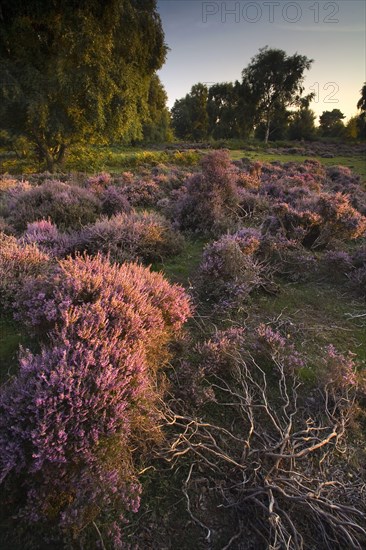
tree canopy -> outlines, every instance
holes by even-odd
[[[285,51],[278,49],[269,49],[267,46],[260,49],[259,53],[253,57],[249,65],[242,71],[243,82],[248,87],[251,97],[251,102],[256,105],[257,121],[265,124],[266,129],[265,134],[265,140],[267,143],[269,137],[271,120],[279,107],[285,108],[291,105],[301,105],[303,89],[304,71],[309,70],[313,61],[302,55],[296,54],[288,56]],[[309,94],[308,99],[310,100],[313,94]]]
[[[16,134],[27,135],[36,145],[41,155],[46,159],[48,167],[52,168],[55,161],[61,161],[67,147],[77,141],[129,140],[142,138],[143,124],[149,121],[149,98],[152,77],[164,62],[167,50],[155,0],[4,0],[0,4],[0,117],[1,128]]]

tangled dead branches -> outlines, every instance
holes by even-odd
[[[366,544],[366,487],[359,473],[350,472],[344,467],[347,450],[345,432],[353,407],[353,398],[350,391],[335,389],[329,385],[319,392],[316,399],[309,400],[299,394],[300,383],[294,373],[289,372],[279,359],[273,358],[273,369],[269,372],[260,366],[252,356],[245,358],[239,355],[231,358],[235,366],[228,378],[216,374],[210,377],[224,421],[212,423],[178,414],[167,406],[164,413],[172,435],[169,445],[163,451],[163,457],[174,466],[180,465],[184,459],[189,459],[190,469],[183,488],[189,514],[194,521],[204,529],[208,548],[215,548],[215,531],[199,509],[194,510],[188,492],[194,485],[194,477],[204,475],[221,508],[231,513],[237,524],[232,530],[234,534],[223,548],[261,548],[298,550],[307,549],[363,549]],[[252,545],[245,543],[249,536]]]

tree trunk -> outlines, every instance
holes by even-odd
[[[62,143],[60,146],[57,157],[56,162],[56,164],[60,166],[61,167],[63,167],[64,163],[66,158],[67,148],[66,144]]]
[[[270,130],[270,120],[268,116],[266,123],[265,141],[266,145],[268,143]]]

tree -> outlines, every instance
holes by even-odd
[[[161,143],[171,141],[172,137],[172,132],[170,126],[170,114],[166,105],[167,101],[167,95],[163,86],[158,76],[154,75],[151,80],[150,84],[148,100],[149,116],[149,120],[143,125],[143,135],[144,141],[152,143]]]
[[[142,126],[149,116],[148,98],[151,78],[164,62],[166,53],[163,31],[155,0],[55,0],[51,2],[44,0],[2,0],[0,15],[0,69],[2,76],[0,84],[0,113],[1,127],[16,135],[25,135],[33,142],[51,170],[63,161],[67,148],[76,142],[137,139],[142,137]]]
[[[312,140],[315,136],[316,129],[314,124],[316,117],[315,113],[307,107],[302,107],[291,115],[291,120],[289,126],[289,130],[288,134],[290,140]]]
[[[290,113],[282,103],[278,101],[278,103],[274,105],[273,113],[270,124],[268,138],[267,137],[268,127],[266,122],[262,121],[256,126],[255,131],[255,137],[259,139],[264,139],[274,141],[282,140],[287,138],[288,128]]]
[[[319,119],[320,123],[319,127],[322,135],[326,137],[339,137],[344,134],[345,128],[343,121],[345,115],[338,109],[334,109],[331,111],[324,111]]]
[[[180,139],[191,139],[192,131],[191,99],[188,93],[185,97],[175,101],[171,111],[172,120],[172,124],[176,137]]]
[[[210,135],[215,139],[227,139],[237,137],[237,133],[235,112],[237,105],[237,99],[234,86],[232,83],[217,83],[209,88],[208,92],[207,109]]]
[[[285,108],[291,105],[300,104],[301,97],[303,92],[304,71],[309,70],[313,60],[309,60],[306,56],[295,54],[289,57],[283,50],[275,49],[269,49],[266,47],[260,49],[259,53],[253,57],[249,65],[242,72],[243,84],[250,90],[251,102],[256,106],[257,119],[257,123],[265,123],[265,141],[268,142],[271,124],[274,114],[280,104]],[[313,93],[306,97],[310,100],[313,96]]]
[[[176,101],[172,109],[172,124],[177,137],[183,139],[191,139],[195,141],[199,141],[208,138],[209,122],[207,111],[208,88],[203,84],[199,83],[191,87],[191,92],[181,99]]]
[[[366,139],[366,83],[362,86],[361,93],[361,97],[357,104],[357,108],[362,111],[361,112],[357,118],[358,136],[358,137],[362,139]]]
[[[357,108],[363,112],[366,112],[366,83],[365,83],[362,88],[360,92],[361,93],[361,97],[357,104]]]

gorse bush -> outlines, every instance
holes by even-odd
[[[179,252],[182,247],[183,239],[179,233],[173,230],[170,223],[162,216],[156,213],[142,212],[133,212],[129,214],[119,214],[109,219],[103,219],[86,227],[76,235],[76,248],[80,251],[85,251],[93,255],[102,252],[109,255],[113,261],[124,262],[138,259],[147,262],[158,261]]]
[[[76,228],[95,221],[102,212],[102,205],[96,194],[88,190],[75,185],[71,185],[57,181],[48,181],[36,187],[28,188],[13,195],[8,205],[9,211],[9,221],[17,231],[22,231],[26,229],[28,223],[45,219],[49,219],[61,229]]]
[[[127,511],[137,511],[139,504],[140,485],[137,478],[132,449],[143,450],[148,442],[158,439],[156,403],[159,393],[155,374],[167,359],[166,345],[190,314],[190,303],[182,288],[170,285],[161,275],[134,264],[112,265],[105,258],[84,256],[61,261],[49,276],[43,276],[43,292],[32,292],[32,285],[28,286],[29,300],[22,303],[25,318],[31,326],[40,326],[48,321],[51,331],[42,351],[36,355],[26,351],[21,354],[19,375],[2,389],[0,399],[0,439],[3,451],[0,461],[0,478],[7,500],[10,514],[15,514],[22,525],[45,528],[50,533],[68,540],[86,541],[96,519],[103,527],[105,537],[110,537],[113,548],[122,547],[120,528]],[[36,287],[42,280],[41,276],[33,280]]]

